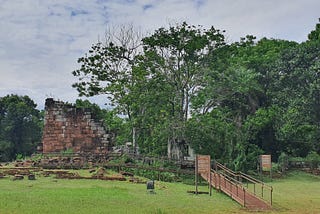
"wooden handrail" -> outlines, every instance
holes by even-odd
[[[237,172],[233,171],[225,166],[215,161],[215,168],[217,173],[220,174],[221,174],[227,178],[228,178],[228,180],[236,181],[235,184],[236,185],[240,184],[242,187],[243,185],[242,181],[244,180],[248,182],[253,183],[253,189],[254,187],[253,194],[255,195],[262,199],[262,200],[267,201],[269,201],[265,199],[264,190],[264,188],[268,189],[270,192],[270,205],[272,205],[272,196],[273,190],[272,186],[270,186],[261,181],[246,174],[241,172]],[[256,184],[261,186],[261,196],[257,195],[256,194]],[[221,168],[222,172],[217,171]],[[248,188],[245,189],[249,190]],[[238,180],[241,179],[241,181]]]
[[[216,163],[219,167],[220,168],[232,175],[236,177],[240,177],[245,179],[253,183],[260,184],[270,189],[272,189],[272,187],[257,179],[242,172],[235,172],[221,164],[217,162]]]
[[[244,196],[248,190],[245,189],[240,182],[233,178],[227,175],[220,172],[214,171],[216,170],[211,169],[211,173],[214,173],[215,180],[216,179],[214,184],[216,188],[221,190],[221,182],[225,181],[224,188],[224,192],[231,195],[229,195],[229,196],[235,199],[241,204],[242,204],[244,207],[246,203],[245,200],[245,196]],[[232,188],[236,188],[237,190],[235,194],[233,196],[233,192]],[[242,193],[243,195],[243,199],[238,195]],[[226,183],[228,183],[230,189],[227,189],[227,187]],[[217,180],[216,175],[218,175],[218,179]],[[238,189],[240,190],[242,191],[238,191]]]
[[[269,188],[271,190],[273,189],[272,186],[270,186],[261,181],[246,174],[241,172],[237,173],[240,174],[242,178],[244,178],[249,181],[256,184],[260,184],[264,186],[265,187]]]
[[[212,170],[210,171],[216,173],[221,174],[230,180],[231,180],[237,184],[237,185],[241,185],[243,184],[239,181],[235,179],[224,173],[220,173],[214,170]]]
[[[224,170],[229,172],[231,174],[235,176],[237,176],[237,173],[228,168],[221,164],[217,162],[214,163],[220,168]]]

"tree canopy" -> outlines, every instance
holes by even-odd
[[[0,98],[0,161],[9,161],[15,159],[18,154],[23,156],[30,155],[35,152],[37,146],[41,141],[41,135],[43,116],[40,111],[36,109],[36,104],[28,96],[9,95]]]
[[[209,154],[214,158],[237,170],[246,170],[256,168],[258,154],[271,154],[274,162],[285,153],[290,156],[309,157],[320,153],[320,33],[320,24],[317,23],[304,42],[300,43],[285,40],[262,38],[258,40],[253,36],[249,35],[232,43],[226,42],[224,32],[213,27],[207,29],[201,26],[190,25],[184,22],[166,28],[162,27],[145,37],[131,25],[116,28],[108,33],[105,41],[94,44],[85,56],[78,59],[80,67],[72,73],[78,79],[72,86],[78,90],[80,96],[106,95],[106,101],[115,107],[111,110],[102,109],[86,100],[76,100],[76,107],[90,108],[97,118],[104,120],[106,125],[116,136],[116,144],[122,144],[129,141],[140,148],[141,153],[154,155],[166,155],[168,144],[186,142],[199,154]],[[9,95],[0,98],[0,161],[9,161],[20,155],[29,155],[35,152],[37,144],[41,142],[41,132],[43,125],[43,113],[36,109],[36,105],[28,96]]]
[[[283,40],[263,38],[258,41],[254,36],[248,35],[237,42],[227,43],[223,32],[213,27],[206,29],[201,26],[193,26],[184,22],[167,28],[159,28],[149,35],[138,39],[132,27],[125,43],[110,41],[104,43],[100,42],[93,46],[88,55],[79,59],[80,68],[72,73],[80,80],[73,85],[81,95],[92,96],[96,94],[106,94],[118,110],[126,115],[123,120],[128,122],[131,140],[136,141],[142,152],[160,155],[166,155],[166,145],[171,141],[184,141],[191,145],[197,153],[209,154],[238,169],[255,167],[258,155],[265,153],[272,154],[275,161],[282,152],[295,156],[305,156],[312,152],[320,152],[319,143],[320,124],[319,89],[320,56],[319,23],[310,33],[307,40],[301,43]],[[124,38],[121,34],[115,38]]]

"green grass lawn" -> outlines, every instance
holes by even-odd
[[[91,214],[98,213],[248,213],[241,206],[224,195],[213,191],[213,196],[205,195],[198,195],[188,194],[186,190],[194,190],[194,186],[187,185],[180,183],[174,183],[156,182],[156,194],[149,194],[147,193],[145,184],[134,184],[127,182],[92,180],[57,180],[51,177],[38,177],[35,181],[24,180],[18,181],[13,181],[8,178],[0,179],[0,213],[60,213],[87,213]],[[274,187],[274,206],[275,210],[270,213],[320,213],[320,178],[302,173],[291,173],[287,178],[274,181],[270,184]],[[208,191],[207,186],[201,186],[200,191]]]
[[[271,183],[273,187],[274,191],[273,198],[274,196],[274,209],[280,213],[309,213],[316,214],[320,213],[320,176],[315,176],[301,172],[292,172],[284,179],[279,179]]]

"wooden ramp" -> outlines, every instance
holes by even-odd
[[[223,192],[229,196],[243,206],[251,210],[259,211],[272,209],[272,187],[269,186],[249,176],[242,173],[236,173],[218,163],[218,167],[215,168],[220,168],[220,170],[211,170],[211,174],[205,173],[200,174],[206,181],[210,183],[210,177],[212,187],[218,190]],[[253,188],[253,191],[245,185],[244,181],[250,181]],[[260,191],[256,191],[258,187]]]

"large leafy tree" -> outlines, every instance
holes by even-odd
[[[138,38],[132,30],[115,38],[124,42],[116,42],[110,41],[94,45],[87,55],[77,61],[82,64],[80,68],[72,73],[80,79],[73,86],[78,90],[80,95],[91,96],[105,93],[120,112],[125,114],[132,127],[133,141],[137,139],[141,142],[148,144],[159,141],[156,136],[161,136],[160,145],[164,145],[162,139],[173,140],[184,138],[184,127],[189,114],[190,96],[196,90],[205,66],[205,56],[212,50],[224,45],[224,37],[219,31],[213,28],[208,30],[182,23],[182,24],[170,27],[169,29],[161,28],[157,30],[150,36],[142,39],[143,49],[139,49],[140,45]],[[124,37],[129,39],[121,39]]]
[[[210,154],[212,158],[216,159],[224,163],[230,163],[235,148],[235,144],[237,141],[237,137],[240,137],[237,132],[237,128],[235,123],[230,122],[231,113],[224,109],[220,108],[216,108],[211,111],[205,114],[197,115],[188,120],[187,127],[188,132],[186,134],[188,140],[191,144],[196,153],[203,154]]]
[[[73,84],[73,87],[77,89],[80,96],[93,96],[101,94],[107,95],[108,99],[115,108],[118,113],[125,115],[128,119],[132,132],[132,140],[135,146],[136,132],[135,113],[139,110],[135,109],[135,99],[132,94],[142,74],[139,69],[134,69],[137,57],[141,49],[141,33],[131,25],[126,26],[120,26],[111,30],[107,31],[105,42],[99,42],[93,45],[88,54],[78,59],[78,61],[81,65],[78,70],[73,71],[73,75],[77,77],[79,81]]]
[[[204,72],[202,86],[194,96],[192,100],[192,105],[195,111],[193,117],[205,117],[208,124],[212,123],[211,128],[221,123],[218,118],[224,118],[224,127],[230,127],[225,129],[215,128],[211,137],[202,133],[202,138],[206,136],[211,143],[205,145],[223,145],[220,150],[221,157],[217,156],[231,167],[238,169],[246,169],[256,167],[257,156],[264,151],[277,157],[277,152],[279,144],[276,140],[276,131],[275,124],[277,116],[280,115],[278,108],[272,105],[272,98],[270,94],[274,81],[273,76],[275,71],[273,66],[283,51],[292,46],[296,46],[296,43],[281,40],[269,39],[264,38],[256,42],[254,36],[247,36],[238,42],[227,45],[220,48],[208,56],[209,61],[212,62],[209,69]],[[205,127],[201,119],[193,122],[198,121],[198,126]],[[204,147],[211,150],[208,146]]]
[[[39,142],[40,144],[41,138],[42,123],[43,119],[42,114],[36,109],[36,105],[28,96],[9,95],[0,98],[0,161],[8,161],[13,159],[19,154],[24,155],[30,155],[36,151],[36,147]]]
[[[249,91],[248,98],[245,102],[249,111],[242,111],[246,114],[242,115],[244,127],[241,131],[245,134],[248,145],[256,146],[266,153],[271,154],[275,160],[280,153],[280,145],[277,139],[277,120],[281,115],[281,109],[273,103],[273,98],[274,84],[277,80],[276,73],[277,61],[284,52],[298,45],[297,43],[283,40],[271,39],[263,38],[255,43],[254,37],[247,36],[247,39],[242,39],[240,43],[235,44],[237,48],[234,57],[230,58],[234,64],[243,66],[251,71],[255,76],[255,84],[248,82],[249,78],[247,78],[247,87],[250,84],[253,90]]]
[[[311,31],[309,35],[308,36],[308,40],[311,41],[318,41],[319,43],[320,37],[320,23],[319,23],[317,23],[315,29],[316,30]],[[319,17],[319,22],[320,22],[320,18]]]
[[[282,112],[282,116],[278,126],[279,127],[278,138],[283,144],[282,149],[289,154],[299,156],[305,156],[312,150],[319,151],[320,116],[319,112],[320,84],[319,78],[320,70],[320,61],[319,57],[320,53],[320,40],[316,39],[314,31],[308,37],[312,39],[300,44],[296,47],[292,48],[281,55],[276,68],[275,76],[278,81],[276,81],[273,87],[273,102],[279,106],[281,106]]]
[[[190,114],[191,95],[195,94],[201,85],[202,78],[204,71],[208,68],[207,55],[217,49],[225,45],[224,36],[220,31],[212,27],[209,29],[204,29],[200,26],[191,26],[184,22],[184,23],[169,27],[168,29],[164,28],[160,28],[152,35],[143,39],[143,43],[145,52],[145,60],[149,63],[147,68],[150,72],[151,77],[160,77],[165,83],[165,91],[162,91],[166,98],[167,106],[166,113],[168,121],[167,131],[169,127],[168,141],[177,141],[185,140],[185,132],[186,122]]]

